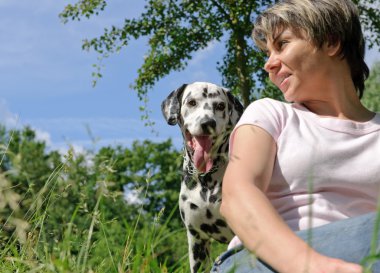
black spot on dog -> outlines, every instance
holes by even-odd
[[[196,204],[192,203],[190,203],[190,209],[195,210],[199,208]]]
[[[194,264],[193,268],[193,272],[196,272],[200,269],[201,263],[202,262],[198,261]]]
[[[212,181],[212,175],[211,174],[207,174],[209,175],[205,176],[205,182],[208,183]]]
[[[215,182],[210,182],[209,184],[209,188],[211,192],[213,192],[216,185]]]
[[[202,199],[202,200],[206,202],[207,198],[207,190],[209,190],[205,187],[202,187],[201,191],[200,192],[200,196]]]
[[[208,98],[214,98],[219,96],[219,94],[215,93],[209,93],[208,96]]]
[[[211,225],[207,224],[201,224],[200,227],[200,229],[206,233],[211,234],[220,233],[220,231],[218,227],[214,224]]]
[[[215,203],[218,199],[218,196],[216,195],[211,195],[209,198],[209,202],[211,203]]]
[[[183,194],[184,195],[181,195],[182,202],[183,201],[185,201],[189,198],[187,196]]]
[[[227,227],[227,225],[225,221],[221,219],[217,219],[215,223],[217,226],[223,227]]]
[[[212,177],[211,173],[208,173],[204,176],[200,177],[200,180],[202,187],[208,188],[211,181],[212,181]]]
[[[184,181],[186,186],[189,190],[193,190],[196,187],[197,183],[192,177],[190,174],[186,174],[184,178]]]
[[[213,215],[209,209],[207,209],[206,213],[206,217],[209,219],[210,219],[214,216]]]
[[[194,259],[197,260],[202,259],[200,260],[205,260],[207,257],[207,251],[205,247],[205,242],[203,241],[200,243],[195,243],[193,246],[193,251]]]
[[[205,98],[206,100],[207,96],[207,92],[203,92],[202,94],[203,98]]]
[[[227,243],[228,241],[228,239],[226,237],[222,236],[221,236],[218,241],[223,243]]]
[[[220,146],[217,152],[219,154],[221,154],[223,150],[223,146]]]
[[[192,225],[189,225],[188,228],[187,228],[191,235],[198,239],[200,237],[198,232],[194,229]]]

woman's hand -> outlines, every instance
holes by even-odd
[[[328,257],[320,254],[312,250],[308,256],[306,256],[305,270],[302,272],[313,273],[363,273],[363,269],[360,265],[352,263],[347,262],[342,260]],[[296,272],[294,271],[288,271],[291,272]],[[298,267],[300,265],[295,265]]]

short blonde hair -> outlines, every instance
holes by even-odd
[[[326,42],[330,44],[340,44],[340,54],[342,58],[346,58],[351,70],[351,76],[360,99],[364,91],[364,82],[369,74],[368,66],[364,63],[365,44],[359,18],[359,14],[356,6],[349,0],[284,0],[275,4],[260,15],[255,22],[252,36],[256,44],[260,49],[265,50],[266,48],[267,39],[274,39],[278,33],[287,28],[291,28],[296,34],[305,38],[318,48],[321,48]]]

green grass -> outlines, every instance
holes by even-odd
[[[1,208],[11,211],[0,229],[0,234],[8,232],[9,236],[1,236],[0,265],[0,272],[63,272],[87,273],[94,272],[142,273],[149,272],[188,272],[187,249],[186,234],[182,228],[173,231],[167,227],[175,211],[170,212],[167,218],[163,219],[164,210],[153,216],[146,215],[141,207],[137,217],[132,221],[120,219],[104,219],[105,212],[101,207],[103,200],[107,198],[107,182],[98,182],[96,192],[95,205],[88,211],[86,220],[80,219],[84,214],[79,212],[85,207],[89,207],[88,196],[83,196],[82,201],[75,205],[74,212],[61,223],[57,223],[60,229],[53,228],[51,211],[62,196],[59,184],[69,167],[67,163],[72,155],[68,155],[67,162],[57,167],[47,180],[39,192],[35,193],[30,190],[22,196],[14,191],[12,184],[7,177],[7,173],[2,173],[0,177],[0,195],[3,201]],[[21,203],[27,199],[32,200],[25,214],[19,215]],[[173,257],[165,257],[166,252],[171,254],[176,253],[174,264]],[[179,251],[173,251],[172,247],[177,247]]]

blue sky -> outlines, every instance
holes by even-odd
[[[104,28],[113,25],[120,26],[125,18],[137,17],[143,10],[144,0],[109,0],[105,11],[89,20],[85,19],[64,25],[57,16],[70,1],[54,0],[0,0],[0,122],[10,128],[30,125],[37,133],[39,138],[45,140],[51,149],[66,150],[69,144],[79,149],[83,147],[94,147],[87,128],[90,128],[92,135],[98,140],[96,147],[119,144],[128,145],[134,140],[150,139],[154,141],[160,141],[171,137],[178,148],[182,142],[178,127],[167,126],[162,116],[160,106],[162,100],[173,90],[182,84],[197,81],[209,81],[220,85],[221,79],[216,68],[216,62],[221,60],[224,49],[223,44],[215,42],[200,52],[195,53],[186,70],[173,73],[158,82],[150,94],[149,108],[152,112],[150,116],[156,124],[154,128],[158,135],[144,126],[140,119],[141,115],[139,109],[141,105],[134,91],[129,87],[134,81],[147,49],[146,40],[132,41],[129,46],[120,53],[112,56],[104,61],[103,77],[93,89],[92,84],[92,65],[98,61],[96,53],[81,51],[82,39],[96,37],[102,33]],[[367,59],[369,65],[380,59],[379,50],[370,50]]]

